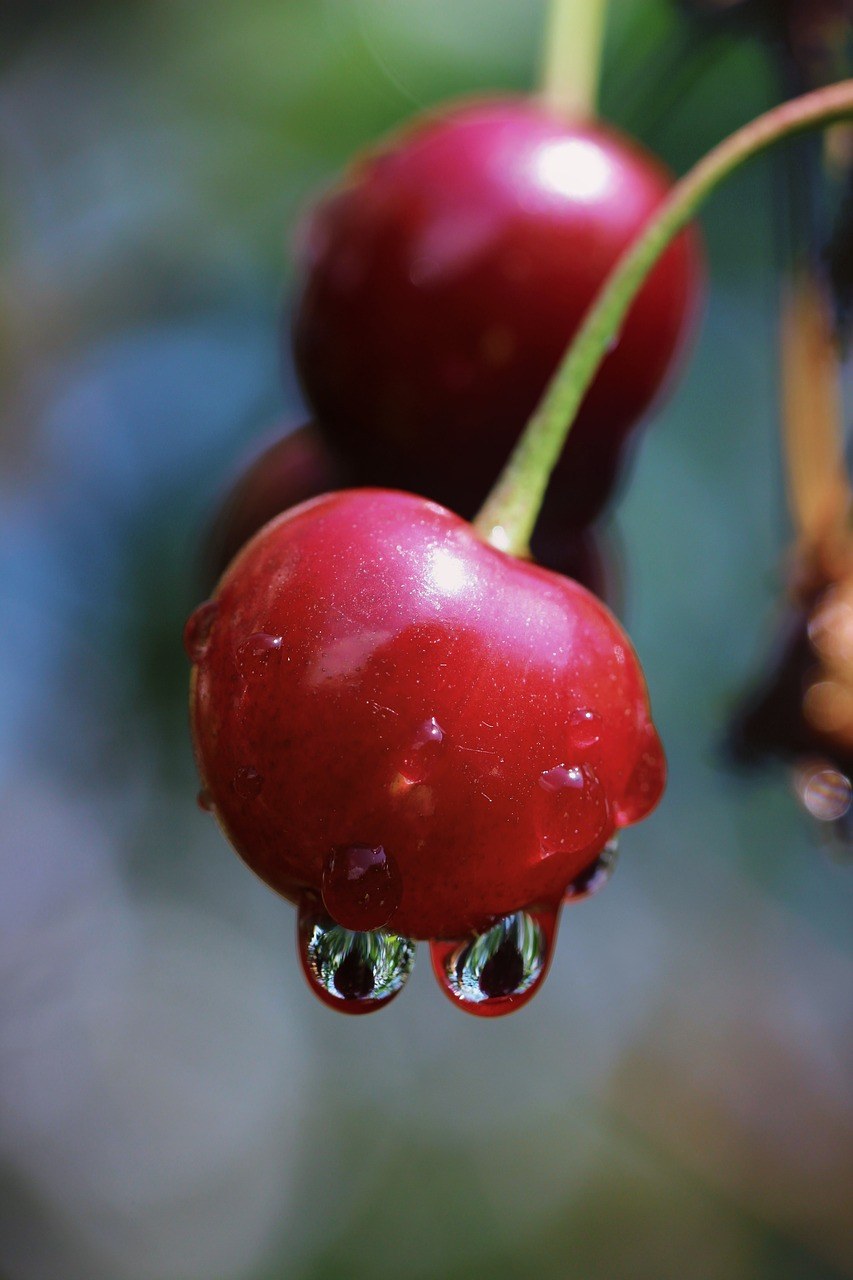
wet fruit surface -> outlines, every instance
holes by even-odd
[[[603,605],[579,585],[492,549],[465,522],[426,500],[384,491],[350,491],[311,501],[269,525],[239,554],[197,622],[187,624],[195,662],[191,708],[197,762],[215,814],[241,856],[271,886],[296,902],[311,892],[339,926],[387,930],[403,937],[465,939],[524,909],[554,908],[572,880],[593,862],[617,827],[640,819],[655,805],[663,785],[663,756],[651,727],[644,679],[628,639]]]
[[[331,434],[366,479],[428,493],[458,511],[478,508],[606,274],[670,189],[670,179],[661,165],[629,139],[599,123],[570,123],[531,100],[518,98],[456,105],[424,118],[361,159],[311,216],[302,239],[304,289],[294,331],[298,367],[309,401]],[[627,435],[653,399],[671,369],[696,307],[699,274],[695,238],[688,231],[671,245],[645,284],[585,401],[550,489],[548,505],[576,528],[586,525],[600,509],[613,489]]]

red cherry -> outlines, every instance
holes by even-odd
[[[294,333],[297,364],[309,401],[338,444],[372,481],[423,491],[466,514],[479,506],[604,278],[670,189],[670,177],[639,145],[602,123],[569,122],[535,100],[511,99],[455,105],[416,122],[361,159],[310,216],[303,239],[304,288]],[[670,246],[646,282],[583,405],[550,488],[549,505],[572,527],[584,526],[598,513],[613,488],[627,436],[662,386],[684,341],[699,294],[699,257],[695,233],[686,231]]]
[[[349,474],[342,460],[336,457],[316,426],[308,425],[274,439],[259,453],[255,449],[220,507],[203,550],[203,581],[210,590],[240,549],[264,524],[302,501],[340,488]],[[594,532],[564,527],[559,517],[539,522],[532,538],[532,555],[537,563],[574,579],[617,608],[622,595],[615,549]],[[474,515],[473,509],[462,514]]]
[[[308,965],[329,995],[337,964],[348,962],[343,985],[359,976],[363,953],[350,957],[353,937],[465,939],[520,911],[555,911],[568,884],[596,858],[619,825],[642,818],[655,805],[663,785],[663,757],[651,727],[644,679],[630,643],[609,611],[582,586],[486,545],[471,526],[434,503],[400,493],[364,490],[327,495],[290,511],[263,528],[229,567],[213,601],[202,606],[204,644],[193,646],[191,717],[199,771],[219,822],[244,860],[273,888],[302,906],[323,961]],[[346,945],[335,940],[331,960],[317,910],[320,895]],[[347,926],[366,927],[382,918],[387,934],[347,933]],[[247,644],[264,658],[246,663]]]
[[[258,529],[285,510],[315,496],[341,488],[347,480],[345,469],[315,427],[309,424],[283,434],[279,432],[255,449],[241,465],[235,483],[222,501],[206,540],[202,556],[204,580],[212,587],[235,555]]]

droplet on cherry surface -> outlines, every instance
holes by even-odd
[[[499,1016],[513,1011],[529,1001],[543,980],[550,962],[557,920],[557,910],[551,908],[534,911],[519,911],[503,918],[474,939],[460,942],[433,941],[430,945],[433,969],[441,987],[452,1001],[467,1012],[480,1016]]]
[[[202,661],[207,651],[212,631],[218,612],[218,605],[216,601],[210,600],[201,604],[193,611],[184,627],[183,638],[185,651],[191,662],[195,664]]]
[[[537,780],[536,797],[536,815],[537,831],[542,855],[578,852],[600,840],[608,827],[610,819],[606,793],[597,773],[589,764],[565,765],[561,764],[543,772]]]
[[[444,732],[434,715],[420,724],[414,734],[411,749],[400,769],[402,777],[406,783],[421,783],[426,781],[441,757],[441,748],[444,741]]]
[[[263,676],[281,656],[283,637],[265,632],[255,632],[247,638],[239,648],[237,657],[241,675],[247,680]]]
[[[197,794],[197,803],[199,808],[205,812],[212,812],[215,806],[212,795],[207,788],[201,788]]]
[[[567,733],[570,744],[577,750],[588,750],[595,746],[601,739],[602,727],[602,717],[596,712],[588,708],[578,708],[569,717],[567,728]]]
[[[236,771],[232,783],[234,791],[241,799],[250,800],[258,796],[263,788],[263,779],[258,770],[251,766],[243,766]]]
[[[414,965],[415,945],[411,940],[387,931],[352,931],[335,922],[323,911],[311,896],[300,903],[297,926],[299,957],[310,987],[321,1000],[343,1012],[355,1014],[369,1013],[389,1003],[402,989]]]
[[[387,923],[401,900],[402,882],[395,860],[382,846],[352,845],[333,850],[325,862],[322,878],[322,896],[324,905],[333,920],[349,929],[361,931],[376,930]]]

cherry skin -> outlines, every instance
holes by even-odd
[[[192,661],[191,717],[198,768],[217,818],[239,854],[261,878],[291,901],[324,900],[324,910],[347,916],[337,924],[412,938],[460,939],[523,909],[556,908],[568,884],[597,857],[618,827],[640,820],[655,805],[663,786],[663,754],[651,723],[644,678],[629,641],[606,607],[580,585],[492,548],[463,520],[429,501],[394,491],[357,490],[328,495],[294,508],[263,528],[230,565],[213,598],[193,614],[184,636]]]
[[[600,122],[570,122],[530,98],[462,103],[424,117],[362,157],[308,217],[300,240],[304,287],[293,330],[297,367],[309,402],[334,440],[370,482],[418,489],[464,514],[477,510],[606,275],[670,190],[670,177],[657,160],[628,138]],[[700,274],[696,235],[688,230],[673,243],[651,273],[585,400],[550,487],[548,505],[576,528],[597,516],[614,487],[629,434],[672,371],[696,309]]]

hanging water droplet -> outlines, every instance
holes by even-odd
[[[416,945],[408,939],[386,931],[359,932],[349,930],[336,923],[318,908],[315,899],[306,899],[300,907],[298,919],[299,954],[303,969],[313,992],[326,1003],[344,1012],[357,1014],[370,1012],[385,1005],[399,993],[413,969]]]
[[[414,734],[411,748],[400,769],[401,776],[406,783],[414,784],[426,781],[441,757],[441,747],[444,740],[444,732],[434,716],[420,724]]]
[[[543,772],[538,779],[534,802],[536,827],[542,856],[578,852],[599,841],[608,829],[610,818],[606,792],[594,769],[589,764],[575,765],[559,765]]]
[[[433,941],[430,945],[434,972],[445,993],[457,1004],[468,1012],[480,1016],[500,1016],[520,1007],[532,998],[545,976],[551,958],[557,921],[557,909],[543,909],[535,911],[521,911],[505,917],[472,941],[458,942]]]
[[[237,654],[237,661],[243,678],[247,680],[260,677],[280,658],[283,640],[281,636],[263,632],[256,632],[240,645]]]
[[[570,714],[567,724],[568,739],[571,746],[581,751],[591,749],[600,741],[603,724],[602,717],[596,712],[587,708],[579,708]]]
[[[596,895],[607,884],[613,873],[618,859],[618,840],[614,837],[606,845],[597,858],[571,881],[566,890],[566,899],[573,902]]]
[[[212,796],[208,789],[203,788],[198,791],[196,799],[198,806],[203,812],[212,812],[214,808],[214,804]]]
[[[257,770],[249,765],[237,769],[232,781],[233,789],[240,798],[247,800],[257,797],[263,786],[263,778]]]
[[[624,793],[616,806],[615,813],[616,825],[621,828],[638,822],[648,815],[657,803],[664,789],[666,778],[666,760],[658,734],[650,721],[644,726],[640,753]]]
[[[324,866],[322,882],[322,896],[325,907],[335,921],[349,929],[361,931],[375,930],[386,924],[399,904],[402,891],[402,881],[395,859],[381,846],[351,845],[333,850]]]
[[[218,602],[210,600],[205,602],[196,608],[187,621],[184,628],[183,637],[185,652],[192,663],[199,663],[205,655],[209,642],[213,626],[218,613]]]

